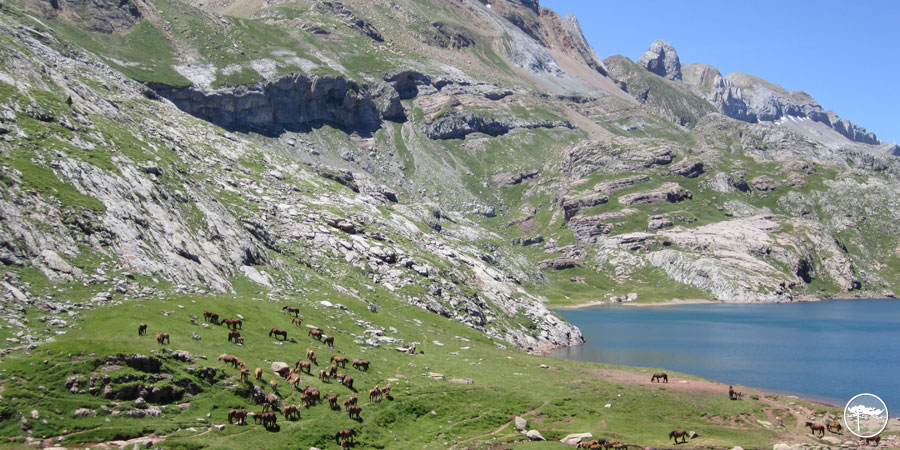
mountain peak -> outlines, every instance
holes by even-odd
[[[663,39],[656,39],[650,46],[647,52],[643,54],[637,63],[649,71],[667,79],[674,80],[682,80],[681,65],[678,55],[674,47]]]

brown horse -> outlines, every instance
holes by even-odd
[[[249,369],[245,367],[242,367],[240,371],[240,381],[245,383],[249,383],[249,379],[250,373]]]
[[[306,386],[304,392],[309,398],[311,402],[315,403],[321,401],[321,395],[319,390],[311,386]]]
[[[688,432],[684,430],[678,430],[670,432],[669,437],[670,439],[674,439],[676,446],[679,442],[678,441],[680,437],[682,439],[681,443],[686,443],[687,438],[688,436]]]
[[[290,374],[292,370],[288,367],[283,367],[276,371],[276,372],[279,376],[286,379]]]
[[[390,400],[392,400],[390,394],[391,388],[390,384],[386,384],[385,386],[380,388],[382,394]]]
[[[370,401],[376,401],[381,397],[382,393],[382,392],[377,385],[375,387],[369,390],[369,397]]]
[[[282,339],[285,340],[287,339],[287,331],[276,328],[272,328],[269,333],[269,337],[272,337],[273,335],[277,338],[278,336],[282,336]]]
[[[326,336],[324,339],[324,344],[330,347],[333,347],[334,345],[334,336]]]
[[[204,320],[208,322],[211,322],[215,324],[218,324],[219,320],[219,315],[215,313],[207,311],[205,312],[204,313]]]
[[[366,360],[358,359],[352,363],[353,367],[359,370],[363,370],[367,372],[369,368],[370,362]]]
[[[320,341],[322,340],[323,336],[323,332],[321,329],[317,328],[313,328],[308,331],[308,336],[311,336],[315,338]]]
[[[268,429],[269,428],[274,428],[277,423],[277,417],[274,412],[267,412],[262,414],[262,422],[264,427]]]
[[[223,354],[218,357],[218,360],[223,361],[224,361],[226,365],[231,364],[236,368],[238,367],[238,363],[239,359],[236,356],[227,354]]]
[[[283,412],[284,416],[286,420],[295,420],[300,419],[300,413],[299,408],[295,405],[289,405],[284,407]]]
[[[140,325],[139,323],[138,330],[139,336],[147,335],[146,334],[146,333],[148,325],[145,323],[141,323]]]
[[[305,371],[308,374],[312,374],[310,373],[311,369],[311,365],[310,363],[306,361],[301,359],[302,360],[298,360],[294,367],[297,368],[301,371]]]
[[[342,439],[347,439],[352,440],[353,436],[356,436],[357,434],[356,430],[352,429],[343,429],[336,432],[335,439],[336,443]]]
[[[228,411],[227,416],[228,423],[232,424],[235,419],[238,425],[245,425],[246,423],[247,411],[243,409],[233,409]]]
[[[356,418],[356,419],[360,419],[361,407],[360,407],[356,405],[352,405],[348,407],[348,414],[351,419]]]
[[[606,441],[603,445],[604,449],[609,449],[616,448],[614,447],[621,444],[619,441],[615,440],[608,440],[610,441]]]
[[[826,426],[827,430],[836,434],[840,434],[842,430],[842,426],[839,421],[831,421],[826,424]]]
[[[328,373],[330,377],[335,378],[336,378],[337,373],[338,369],[338,365],[336,364],[332,364],[328,369]]]
[[[312,353],[310,354],[309,353],[308,359],[311,360],[309,361],[317,366],[318,366],[316,354]]]
[[[876,447],[880,445],[880,435],[876,435],[876,436],[865,438],[864,438],[866,446],[870,445],[868,444],[873,442]]]
[[[233,318],[227,318],[221,322],[225,324],[227,328],[234,329],[242,329],[242,321],[241,319]]]
[[[267,394],[266,398],[263,404],[263,411],[266,411],[270,409],[277,411],[278,409],[278,399],[275,394],[269,393],[271,394]]]
[[[344,407],[346,410],[349,406],[353,405],[356,405],[358,401],[358,397],[355,395],[351,395],[348,399],[343,402]]]
[[[170,342],[170,338],[168,333],[158,332],[156,335],[156,337],[158,344],[162,345]]]
[[[241,337],[241,336],[240,332],[233,330],[232,330],[228,332],[228,342],[233,342],[231,341],[237,342],[237,338]]]
[[[281,311],[287,311],[288,314],[294,314],[295,317],[298,317],[300,312],[299,308],[291,306],[284,306]]]
[[[811,434],[815,435],[819,432],[820,436],[824,436],[825,432],[825,426],[820,424],[815,424],[811,422],[807,421],[804,425],[805,427],[809,427],[811,431]]]
[[[346,364],[348,360],[347,358],[339,355],[336,355],[331,357],[330,361],[339,365],[343,368]]]
[[[651,382],[659,382],[668,383],[668,378],[667,373],[663,372],[658,372],[660,373],[654,373],[651,378]]]
[[[323,382],[329,382],[330,375],[328,371],[324,369],[319,370],[318,378]]]
[[[262,381],[263,369],[261,368],[256,368],[254,371],[255,379],[258,381]]]
[[[332,394],[327,397],[330,409],[338,409],[338,404],[337,406],[338,399],[338,395],[336,394]]]
[[[292,324],[297,325],[295,326],[301,327],[302,325],[302,320],[298,317],[296,317],[292,319]]]
[[[352,377],[348,375],[346,375],[341,379],[341,383],[346,386],[352,390],[353,388],[353,381],[354,381]]]

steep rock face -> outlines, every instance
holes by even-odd
[[[47,18],[57,18],[61,17],[70,20],[86,30],[108,34],[115,32],[125,32],[136,24],[143,17],[137,2],[126,0],[53,0],[49,1],[33,0],[26,0],[21,3],[27,8]]]
[[[431,139],[461,139],[472,133],[482,133],[492,136],[499,136],[507,133],[515,129],[554,128],[574,128],[569,122],[545,120],[528,120],[513,118],[482,117],[467,111],[462,111],[447,114],[435,120],[425,127],[425,135]]]
[[[683,69],[683,81],[686,85],[694,86],[700,95],[713,104],[720,113],[732,118],[748,122],[755,122],[755,116],[749,109],[747,104],[744,100],[742,90],[728,80],[714,67],[700,63],[687,65]]]
[[[301,131],[320,123],[326,123],[348,131],[370,133],[380,128],[382,118],[399,119],[402,115],[397,109],[397,95],[392,87],[382,85],[374,92],[363,86],[342,77],[321,77],[296,74],[247,86],[230,87],[212,90],[203,90],[193,86],[182,88],[154,85],[156,92],[176,104],[181,110],[230,130],[253,130],[279,134],[284,131]]]
[[[681,64],[677,53],[674,47],[667,42],[661,39],[657,39],[642,56],[637,63],[649,71],[662,77],[672,80],[682,80]]]

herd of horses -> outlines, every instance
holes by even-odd
[[[312,377],[312,364],[319,365],[314,350],[307,348],[305,360],[301,358],[295,363],[294,368],[283,367],[275,371],[276,375],[288,382],[293,391],[300,391],[300,402],[305,409],[322,402],[322,394],[317,388],[307,385],[301,389],[300,384],[302,372]],[[247,425],[247,417],[252,417],[256,423],[270,430],[277,427],[277,414],[279,410],[278,381],[274,376],[269,382],[272,392],[267,394],[262,404],[262,412],[249,412],[245,409],[232,409],[227,412],[228,424]],[[329,366],[318,371],[318,380],[329,384],[332,378],[355,393],[354,380],[351,375],[338,372],[350,362],[353,368],[361,372],[369,372],[371,362],[363,359],[355,359],[351,362],[349,358],[341,355],[332,355],[329,361]],[[217,313],[206,311],[204,315],[204,321],[219,325],[225,325],[228,330],[227,342],[244,345],[244,338],[238,330],[243,330],[243,320],[239,318],[226,318],[221,320]],[[340,404],[339,394],[333,393],[326,397],[329,409],[339,411],[343,409],[351,419],[361,421],[362,406],[358,405],[358,395],[351,395]],[[218,356],[218,360],[239,370],[240,383],[250,383],[250,371],[245,362],[237,357],[226,353]],[[385,398],[392,400],[390,383],[382,386],[377,385],[368,391],[369,402],[378,402]],[[335,435],[335,441],[343,448],[348,448],[357,434],[356,429],[341,429]],[[307,335],[332,348],[334,347],[334,336],[325,335],[321,328],[311,328]],[[280,409],[285,420],[293,421],[301,418],[300,407],[296,405],[286,405]],[[285,306],[281,310],[292,316],[292,325],[302,326],[299,307]],[[288,340],[288,331],[277,328],[271,328],[268,335],[277,339]],[[170,334],[159,331],[156,335],[158,345],[170,344]],[[263,382],[263,369],[258,367],[252,372],[256,381]],[[148,324],[142,323],[138,327],[138,336],[146,336]]]

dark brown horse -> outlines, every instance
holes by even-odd
[[[284,306],[281,311],[287,311],[288,314],[292,314],[296,317],[298,317],[300,312],[299,308],[291,306]]]
[[[274,411],[278,411],[278,397],[274,394],[271,393],[267,395],[265,400],[263,404],[263,411],[266,411],[270,409]]]
[[[240,338],[241,336],[240,332],[239,332],[235,330],[231,330],[228,334],[228,342],[233,342],[231,341],[237,342],[237,338]]]
[[[329,404],[329,408],[333,410],[335,409],[339,409],[337,402],[338,402],[338,395],[336,394],[332,394],[327,397],[327,399]]]
[[[358,397],[355,395],[351,395],[348,399],[343,402],[344,408],[347,409],[352,405],[356,405],[358,401]]]
[[[343,439],[347,439],[352,440],[353,436],[356,436],[357,432],[353,429],[342,429],[336,433],[335,438],[336,443]]]
[[[273,412],[265,412],[261,414],[262,418],[262,423],[264,427],[268,429],[276,427],[277,421],[277,415]]]
[[[208,322],[211,322],[215,324],[218,324],[219,320],[219,315],[215,313],[207,311],[205,312],[204,313],[204,320]]]
[[[295,405],[289,405],[284,407],[283,412],[284,416],[286,420],[293,420],[300,419],[300,413],[299,408]]]
[[[354,368],[361,370],[368,371],[370,363],[368,360],[356,359],[358,360],[354,360],[352,364]]]
[[[247,411],[243,409],[231,409],[227,414],[227,419],[229,424],[231,424],[236,420],[238,425],[245,425],[246,423]]]
[[[242,329],[242,321],[241,319],[233,318],[227,318],[222,321],[226,326],[227,328],[234,329]]]
[[[238,366],[240,361],[236,356],[227,354],[223,354],[218,357],[218,360],[223,361],[224,361],[226,365],[231,363],[236,369]]]
[[[816,435],[817,433],[821,436],[824,436],[825,432],[825,426],[820,424],[815,424],[811,422],[807,421],[804,425],[805,427],[809,427],[811,431],[811,434]]]
[[[324,339],[324,344],[328,346],[333,347],[334,345],[334,336],[326,336]]]
[[[660,373],[654,373],[651,378],[651,382],[659,382],[668,383],[668,378],[667,373],[663,372],[658,372]]]
[[[269,333],[269,337],[272,337],[273,335],[277,338],[278,336],[282,336],[282,339],[285,340],[287,339],[287,331],[276,328],[272,328]]]
[[[676,430],[671,432],[670,431],[669,437],[670,439],[674,439],[676,446],[679,442],[678,443],[679,437],[682,441],[680,442],[685,444],[688,436],[688,432],[684,430]]]
[[[354,381],[352,377],[348,375],[346,375],[342,378],[341,379],[341,383],[346,386],[352,390],[353,390],[353,381]]]
[[[864,438],[866,445],[868,445],[873,442],[876,447],[880,445],[880,435],[877,435],[872,437]]]
[[[360,407],[356,405],[352,405],[348,407],[348,414],[351,419],[356,418],[356,419],[360,419],[361,407]]]
[[[333,378],[336,378],[337,373],[338,369],[338,365],[336,364],[332,364],[328,369],[329,376]]]
[[[144,323],[140,323],[142,324],[139,324],[138,329],[139,336],[147,335],[146,334],[146,333],[148,325]]]
[[[158,332],[156,335],[156,337],[158,344],[162,345],[170,342],[170,338],[168,333]]]
[[[323,332],[321,329],[317,328],[313,328],[308,331],[308,336],[311,336],[321,341],[323,337]]]

